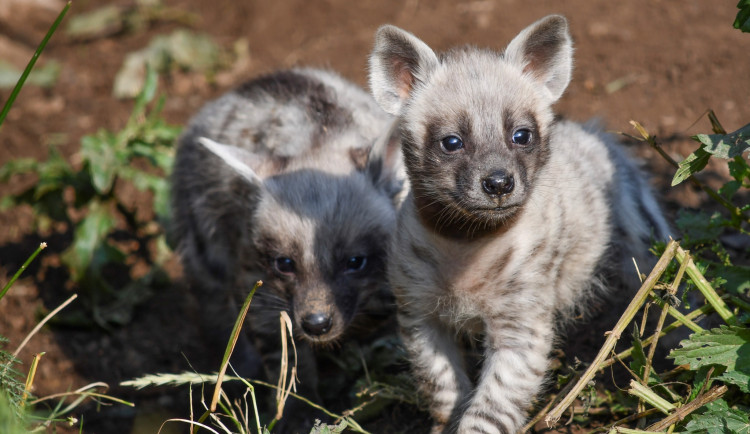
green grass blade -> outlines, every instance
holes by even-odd
[[[43,249],[47,247],[47,244],[43,242],[29,258],[25,262],[14,275],[9,282],[5,285],[0,293],[0,299],[2,299],[21,274]]]
[[[3,122],[16,98],[39,57],[50,39],[63,19],[71,5],[72,1],[69,0],[58,16],[37,48],[22,74],[0,113],[0,127],[2,126]]]

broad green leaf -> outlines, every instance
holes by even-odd
[[[738,182],[742,183],[743,182],[750,181],[750,166],[744,158],[740,157],[735,157],[732,161],[728,162],[729,171],[731,176]]]
[[[709,365],[720,365],[726,367],[726,372],[738,371],[750,374],[750,329],[736,326],[720,326],[722,327],[694,334],[679,344],[683,347],[671,351],[668,357],[673,358],[676,364],[689,364],[692,370]]]
[[[737,6],[740,10],[737,15],[733,24],[734,28],[741,30],[742,32],[746,32],[750,33],[750,0],[740,0]]]
[[[74,242],[62,255],[62,260],[70,268],[72,280],[78,281],[83,278],[87,269],[94,258],[95,251],[104,243],[106,242],[106,238],[110,231],[115,225],[115,220],[110,214],[105,205],[95,202],[91,206],[87,215],[77,226],[74,233]]]
[[[738,295],[745,296],[750,296],[750,267],[734,265],[729,266],[719,265],[713,274],[720,277],[726,282],[722,285],[727,292]]]
[[[736,385],[744,393],[750,393],[750,372],[733,371],[729,372],[726,372],[717,378],[720,380],[725,382]]]
[[[94,136],[85,136],[81,141],[81,150],[84,161],[88,162],[87,166],[90,173],[93,185],[100,194],[107,194],[110,190],[116,174],[117,162],[117,156],[113,144],[109,141],[103,139],[101,133]]]
[[[687,179],[693,174],[698,172],[706,166],[710,158],[711,154],[707,152],[701,147],[692,153],[680,163],[678,168],[673,178],[671,185],[675,186]]]
[[[693,415],[692,419],[685,427],[683,433],[720,434],[746,434],[750,433],[750,422],[747,415],[740,411],[732,409],[725,410]]]
[[[726,183],[721,187],[719,188],[718,193],[728,201],[730,201],[740,188],[742,185],[741,183],[735,180],[733,180]]]
[[[717,157],[725,159],[729,159],[740,156],[750,148],[750,123],[736,131],[728,134],[701,134],[694,136],[694,139],[699,141],[704,145],[702,149],[711,154]]]
[[[694,213],[681,210],[678,213],[678,217],[675,223],[682,234],[685,240],[691,244],[701,244],[711,242],[717,239],[721,235],[724,230],[723,225],[723,219],[720,213],[714,213],[711,215],[701,212]]]

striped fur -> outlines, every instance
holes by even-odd
[[[669,228],[638,169],[611,138],[574,123],[555,118],[551,106],[560,97],[571,80],[572,46],[565,18],[552,15],[533,24],[518,35],[502,54],[471,48],[453,50],[439,56],[415,36],[389,25],[379,29],[370,63],[370,88],[383,109],[399,117],[403,154],[411,188],[400,212],[388,264],[389,279],[397,299],[401,330],[421,387],[430,401],[435,433],[515,433],[524,423],[528,406],[542,386],[553,341],[556,320],[584,310],[587,296],[620,283],[632,288],[635,278],[630,257],[646,262],[651,237],[665,238]],[[471,383],[459,345],[460,336],[483,340],[484,358],[478,383]]]
[[[259,376],[264,369],[270,381],[276,381],[280,351],[279,311],[287,311],[292,318],[299,361],[299,393],[316,398],[317,374],[312,348],[329,345],[368,329],[367,324],[386,318],[393,312],[393,297],[383,276],[389,237],[395,228],[396,212],[404,177],[397,141],[387,135],[394,118],[383,112],[366,92],[331,72],[314,69],[293,69],[256,78],[208,104],[193,118],[179,142],[172,182],[174,224],[172,230],[179,247],[186,274],[197,292],[210,328],[224,332],[215,335],[222,350],[242,302],[257,279],[264,282],[252,302],[245,335],[234,352],[232,363],[246,376]],[[286,418],[305,419],[299,425],[309,427],[313,420],[304,407]]]

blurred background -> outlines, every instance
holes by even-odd
[[[157,96],[164,96],[160,117],[165,124],[156,127],[167,141],[204,103],[248,79],[281,68],[304,65],[330,68],[366,87],[367,59],[377,27],[388,22],[412,32],[436,50],[467,44],[501,50],[522,28],[550,13],[564,14],[569,20],[576,49],[573,81],[556,108],[561,115],[580,122],[597,117],[606,129],[638,135],[629,122],[638,120],[678,162],[698,146],[689,136],[711,131],[706,111],[712,108],[727,131],[734,131],[750,121],[750,35],[731,28],[737,11],[734,1],[710,2],[702,0],[632,0],[625,2],[578,0],[323,1],[149,0],[110,1],[76,0],[39,60],[35,69],[0,130],[0,165],[22,158],[45,160],[56,153],[75,171],[98,162],[80,148],[84,137],[95,137],[98,130],[118,132],[128,127],[136,96],[147,79],[146,64],[158,71]],[[80,311],[84,318],[99,307],[95,321],[68,316],[36,336],[18,356],[27,367],[33,353],[47,351],[37,373],[35,393],[39,396],[75,388],[97,380],[114,384],[147,373],[188,371],[188,361],[205,358],[190,319],[197,311],[174,284],[161,289],[135,290],[127,297],[101,301],[91,294]],[[87,213],[71,205],[76,185],[70,183],[60,188],[60,198],[68,207],[66,219],[41,219],[31,206],[6,206],[0,214],[0,263],[4,284],[42,240],[51,244],[0,303],[0,335],[8,337],[12,348],[38,323],[40,317],[87,283],[85,278],[69,274],[65,255],[73,241],[73,228]],[[149,277],[149,267],[156,262],[175,282],[181,274],[176,260],[163,249],[158,231],[147,224],[162,217],[153,202],[163,188],[164,167],[136,160],[135,166],[155,177],[147,188],[119,185],[114,189],[140,232],[138,236],[112,234],[110,242],[128,257],[139,253],[147,259],[121,259],[125,267],[102,272],[109,283]],[[0,0],[0,101],[6,101],[16,80],[64,4],[62,0]],[[162,410],[182,399],[148,388],[137,396],[141,410],[114,408],[103,416],[90,416],[91,432],[140,432],[152,409],[156,420],[164,421]],[[654,183],[670,216],[680,208],[700,208],[706,198],[690,185],[668,188],[675,171],[646,144],[623,138],[654,175]],[[0,196],[20,194],[39,184],[39,175],[17,173],[0,183]],[[716,166],[705,181],[719,185],[729,175],[725,166]],[[112,218],[113,229],[128,231],[127,213]],[[133,391],[115,388],[114,393],[133,397]]]

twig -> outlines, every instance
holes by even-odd
[[[675,410],[676,411],[664,419],[648,427],[647,429],[653,431],[663,431],[673,424],[684,419],[688,415],[702,406],[719,398],[729,390],[725,384],[720,386],[715,386],[705,393],[698,396],[694,400]]]
[[[668,314],[694,332],[700,332],[704,331],[704,329],[673,307],[652,293],[649,297],[653,298],[654,302],[661,307],[665,307]]]
[[[562,400],[572,388],[580,377],[580,373],[575,373],[574,377],[569,381],[561,391],[534,416],[519,432],[527,432],[535,425],[544,418],[544,417],[552,407]]]
[[[653,407],[657,408],[665,414],[669,414],[669,411],[675,409],[675,405],[658,395],[646,385],[640,383],[634,379],[631,379],[630,386],[628,393],[639,398],[642,401],[648,402]]]
[[[734,216],[739,217],[746,221],[750,221],[750,218],[743,213],[741,209],[725,199],[715,191],[697,179],[694,175],[689,175],[688,180],[701,189],[717,202],[728,210]],[[638,130],[642,137],[641,139],[628,134],[623,134],[636,140],[645,141],[650,145],[669,163],[676,168],[679,168],[679,164],[670,156],[666,153],[656,141],[655,137],[650,135],[641,124],[635,121],[630,121],[631,125]]]
[[[686,270],[689,277],[706,299],[727,324],[732,325],[737,325],[738,321],[734,314],[729,310],[727,306],[712,287],[694,263],[688,252],[678,247],[675,256],[679,263],[687,262]]]
[[[673,258],[678,247],[678,241],[671,240],[657,263],[613,329],[609,334],[603,346],[595,359],[573,388],[565,397],[547,416],[545,420],[549,426],[555,425],[564,412],[575,400],[579,394],[594,376],[613,348],[623,332],[647,298],[649,294]]]
[[[618,360],[623,359],[630,356],[633,350],[633,346],[617,354],[603,362],[599,369],[604,369],[614,364]],[[685,319],[692,320],[697,318],[713,310],[713,308],[709,303],[696,310],[684,316]],[[663,329],[659,336],[662,337],[673,330],[686,324],[683,322],[678,320],[673,322],[668,326]],[[653,342],[655,338],[655,333],[642,341],[642,346],[645,347]]]
[[[647,386],[652,365],[652,361],[654,356],[660,334],[670,307],[673,307],[667,303],[664,303],[657,325],[653,335],[654,339],[653,344],[650,346],[644,370],[643,380],[643,384]],[[676,293],[681,283],[686,267],[686,263],[682,263],[676,276],[668,290],[668,296],[673,297]]]
[[[645,411],[638,413],[630,415],[624,418],[617,421],[603,429],[601,428],[593,432],[599,432],[599,430],[604,431],[610,432],[614,428],[618,427],[620,425],[637,420],[639,420],[643,418],[651,415],[660,411],[658,408],[652,408]]]
[[[68,305],[77,298],[78,294],[74,294],[59,306],[48,314],[43,320],[38,323],[35,327],[25,338],[17,348],[13,354],[13,357],[17,357],[20,352],[23,348],[34,335],[53,317],[60,311]]]

